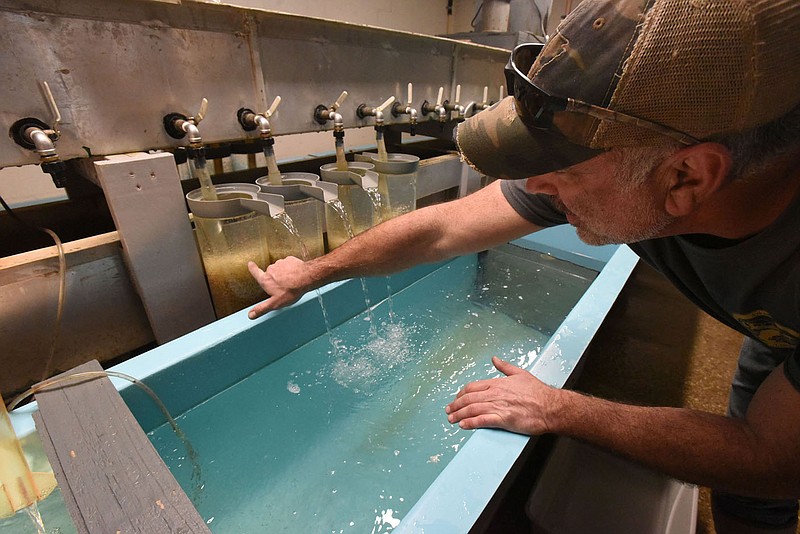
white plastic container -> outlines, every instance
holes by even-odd
[[[696,529],[698,488],[671,478],[608,453],[602,450],[568,438],[558,438],[539,480],[529,498],[526,512],[534,527],[532,532],[570,533],[574,534],[593,533],[694,534]]]

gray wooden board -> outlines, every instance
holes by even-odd
[[[54,387],[36,394],[39,410],[34,418],[69,511],[79,532],[104,534],[125,533],[209,533],[209,529],[160,457],[108,378],[71,383],[62,389]],[[96,360],[75,368],[68,373],[103,370]]]

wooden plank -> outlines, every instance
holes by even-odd
[[[108,378],[70,382],[64,387],[54,387],[36,394],[39,412],[35,420],[72,518],[80,532],[103,534],[114,533],[209,533],[209,529],[156,451]],[[68,373],[103,370],[97,361],[93,361],[75,368]]]
[[[57,246],[52,246],[38,249],[2,258],[0,258],[0,270],[3,270],[52,258],[58,258]],[[111,243],[119,243],[120,238],[117,231],[106,233],[73,241],[62,243],[62,247],[66,255],[102,246]]]
[[[65,504],[78,534],[88,534],[89,531],[82,516],[73,492],[70,486],[70,481],[64,477],[64,471],[54,445],[46,428],[42,421],[40,412],[36,411],[32,416],[36,425],[44,451],[47,455],[56,478]]]

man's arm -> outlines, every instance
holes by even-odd
[[[774,370],[757,391],[743,420],[680,408],[660,408],[625,405],[547,386],[524,370],[496,358],[493,363],[506,377],[469,383],[446,408],[451,423],[459,423],[462,428],[495,427],[526,434],[554,433],[573,437],[599,446],[682,480],[738,494],[766,498],[800,498],[800,394],[785,377],[781,366]]]
[[[249,317],[253,319],[267,312],[295,302],[306,292],[333,281],[359,276],[381,275],[399,271],[421,263],[429,263],[468,253],[484,250],[490,247],[533,232],[541,228],[524,219],[511,207],[500,189],[500,181],[496,182],[462,199],[420,209],[385,222],[351,239],[327,255],[306,262],[294,257],[282,259],[271,265],[264,271],[252,262],[248,265],[250,272],[270,297],[250,310]]]

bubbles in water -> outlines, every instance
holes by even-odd
[[[400,519],[393,517],[394,510],[390,508],[389,509],[383,510],[376,516],[373,528],[370,534],[376,534],[380,532],[386,532],[397,527],[400,523]]]
[[[297,384],[291,381],[290,380],[287,384],[287,390],[292,393],[297,394],[299,394],[300,390],[300,386]]]
[[[393,323],[383,326],[383,333],[371,337],[364,345],[349,347],[345,352],[350,354],[342,357],[332,364],[332,376],[339,385],[359,391],[373,387],[383,379],[388,377],[386,371],[408,362],[411,357],[412,349],[409,345],[407,330],[402,323]]]

